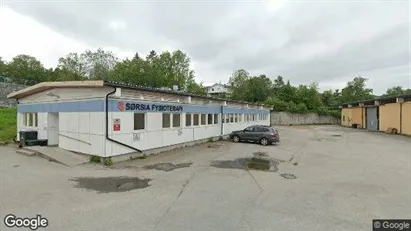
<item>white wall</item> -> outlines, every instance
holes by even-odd
[[[133,124],[133,113],[123,112],[111,112],[109,116],[109,134],[111,138],[141,150],[146,150],[183,143],[212,137],[219,136],[221,132],[221,124],[202,125],[186,127],[185,118],[186,114],[182,113],[180,117],[180,127],[174,128],[162,128],[162,113],[146,113],[146,118],[145,129],[134,131]],[[133,149],[108,141],[106,144],[107,156],[111,156],[135,152]],[[120,119],[121,125],[121,131],[113,131],[113,119]],[[139,134],[139,140],[134,140],[134,134]]]
[[[105,152],[104,148],[105,138],[105,113],[101,112],[71,112],[67,113],[59,113],[59,147],[65,149],[76,152],[79,152],[87,154],[94,155],[104,156]]]

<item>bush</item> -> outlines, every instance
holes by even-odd
[[[7,143],[11,142],[16,135],[17,133],[16,120],[17,122],[17,112],[16,108],[0,108],[0,141]]]
[[[103,163],[103,164],[107,166],[111,166],[113,163],[110,157],[106,158],[104,158]]]
[[[101,158],[98,156],[92,155],[90,158],[90,162],[95,163],[101,163]]]

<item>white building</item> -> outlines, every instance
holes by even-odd
[[[10,94],[8,98],[18,99],[17,131],[38,130],[38,139],[48,139],[48,145],[57,145],[61,148],[71,151],[104,157],[110,157],[129,158],[126,154],[149,153],[169,147],[193,142],[229,134],[231,131],[243,129],[248,126],[258,124],[269,125],[269,110],[260,105],[255,105],[232,101],[226,101],[184,93],[142,87],[112,82],[96,81],[72,81],[68,82],[44,82]]]
[[[225,84],[218,83],[211,86],[206,87],[208,96],[213,96],[224,95],[228,96],[231,93],[230,90],[229,86]]]

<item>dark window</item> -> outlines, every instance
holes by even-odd
[[[173,114],[173,127],[180,127],[180,114]]]
[[[201,114],[201,125],[205,125],[206,123],[206,114]]]
[[[134,130],[141,130],[145,129],[145,114],[143,113],[134,113]]]
[[[253,131],[253,127],[249,127],[245,128],[246,133],[247,132],[249,132]]]
[[[193,114],[188,114],[187,112],[186,117],[186,126],[188,127],[192,125],[191,119],[192,121],[191,115]]]
[[[170,128],[170,118],[171,114],[167,113],[163,113],[165,114],[162,114],[162,127],[165,128]]]
[[[343,121],[345,121],[345,116],[343,116]]]
[[[213,124],[213,117],[212,119],[213,115],[214,114],[208,114],[207,117],[208,121],[208,125]]]
[[[194,126],[198,126],[199,124],[199,114],[195,114],[192,116],[194,116],[193,120],[193,124]]]
[[[214,124],[218,124],[218,114],[214,114]]]

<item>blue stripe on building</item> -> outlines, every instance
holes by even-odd
[[[143,101],[132,101],[110,100],[109,103],[109,112],[158,112],[162,113],[166,112],[173,113],[179,113],[183,112],[190,113],[215,114],[221,113],[221,106],[202,106],[171,103],[163,103]],[[92,101],[62,102],[55,103],[35,104],[19,104],[17,108],[18,112],[22,113],[27,112],[105,112],[105,100],[94,100]],[[269,114],[270,111],[266,109],[253,109],[237,108],[223,107],[223,114]]]
[[[105,100],[95,100],[93,101],[88,101],[66,102],[51,103],[39,104],[19,104],[17,107],[17,111],[21,113],[28,112],[103,112],[104,110]]]

